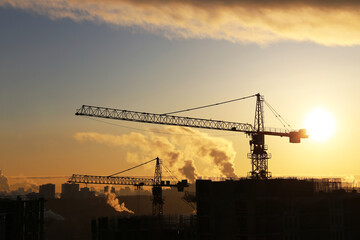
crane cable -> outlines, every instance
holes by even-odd
[[[268,106],[271,111],[283,126],[285,128],[288,130],[289,130],[287,126],[287,124],[290,128],[290,125],[286,123],[286,121],[282,118],[280,114],[277,113],[277,112],[268,102],[264,101],[267,106]]]
[[[165,169],[170,175],[170,176],[174,181],[178,181],[179,183],[179,179],[166,167],[163,163],[162,165]]]
[[[268,102],[264,100],[265,103],[271,111],[276,117],[284,127],[288,130],[290,129],[288,128],[292,129],[292,128],[288,122],[272,107]]]
[[[151,162],[157,159],[158,158],[155,158],[153,159],[138,165],[122,171],[118,172],[108,176],[106,177],[111,177],[124,172],[131,170],[146,164]]]
[[[163,114],[165,115],[174,114],[184,112],[196,110],[209,107],[220,105],[237,101],[242,100],[253,97],[257,96],[255,95],[251,95],[249,96],[248,96],[231,100],[226,101],[222,102],[220,102],[213,104],[206,105],[198,107],[191,108],[187,109],[181,110],[165,113]]]

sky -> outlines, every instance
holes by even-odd
[[[250,160],[246,158],[249,151],[249,138],[241,133],[179,128],[87,118],[73,115],[82,104],[158,113],[162,113],[224,101],[259,93],[296,129],[304,128],[304,121],[312,110],[321,107],[334,116],[335,133],[323,142],[305,138],[300,144],[290,144],[287,138],[265,137],[272,157],[269,161],[269,169],[274,176],[359,176],[360,160],[356,152],[360,130],[359,89],[360,63],[360,4],[356,1],[317,0],[313,1],[298,0],[256,1],[243,0],[205,1],[153,0],[149,1],[117,0],[98,1],[56,0],[51,1],[31,0],[0,0],[0,154],[0,168],[4,175],[11,177],[44,177],[50,183],[58,176],[62,181],[73,173],[101,175],[108,175],[159,156],[179,177],[230,176],[245,177],[251,169]],[[250,123],[254,122],[255,98],[238,102],[183,114],[187,116]],[[283,127],[265,106],[265,126],[270,127]],[[146,166],[128,173],[135,176],[153,176],[154,166]]]

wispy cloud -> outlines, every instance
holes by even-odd
[[[325,45],[360,45],[360,2],[356,0],[243,0],[150,0],[27,0],[0,0],[0,6],[9,6],[42,14],[54,19],[70,18],[75,21],[90,21],[99,22],[122,26],[131,26],[140,27],[151,32],[160,33],[169,38],[194,38],[201,39],[205,38],[226,40],[234,42],[253,42],[261,44],[285,40],[300,41],[310,41]]]

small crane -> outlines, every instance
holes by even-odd
[[[269,128],[264,128],[264,114],[263,107],[264,97],[259,93],[257,94],[228,101],[178,111],[162,114],[158,114],[125,110],[118,109],[84,105],[76,111],[75,115],[121,120],[148,123],[190,127],[228,131],[243,132],[249,136],[250,136],[250,152],[247,157],[251,159],[252,169],[249,173],[251,178],[258,179],[266,179],[271,178],[271,172],[268,171],[268,160],[271,156],[267,152],[267,145],[265,145],[265,135],[271,136],[288,137],[291,144],[292,143],[300,143],[302,138],[308,138],[305,128],[297,131],[291,131],[287,129]],[[252,97],[256,97],[256,104],[254,125],[246,123],[242,123],[225,121],[208,119],[185,117],[173,115],[181,112],[190,111],[246,99]]]
[[[68,183],[74,183],[95,184],[118,185],[131,185],[137,187],[138,190],[143,186],[151,186],[153,199],[152,200],[152,214],[155,216],[161,216],[163,213],[163,209],[164,201],[162,195],[162,187],[176,187],[180,193],[181,192],[184,191],[184,188],[189,186],[187,180],[178,181],[177,183],[162,180],[162,167],[161,160],[157,157],[153,159],[146,162],[125,170],[113,174],[108,176],[82,175],[78,174],[74,174],[68,179]],[[125,172],[149,163],[155,161],[156,161],[154,177],[153,179],[149,178],[144,178],[116,176],[115,175]]]

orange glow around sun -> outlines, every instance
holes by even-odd
[[[307,131],[307,134],[309,134],[309,138],[318,141],[323,141],[327,139],[332,136],[335,130],[335,120],[333,115],[324,109],[322,108],[317,108],[308,113],[308,114],[305,120],[305,127]]]

